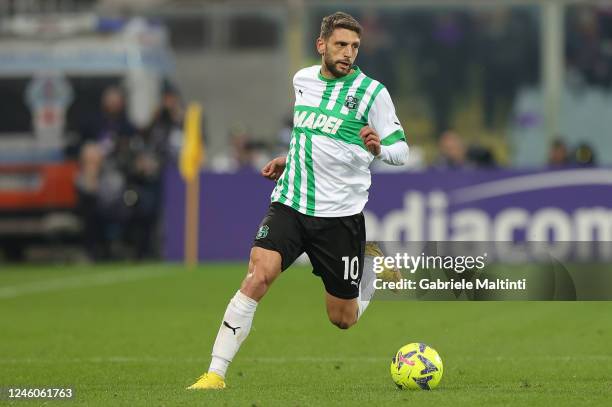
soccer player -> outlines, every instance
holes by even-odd
[[[212,359],[208,372],[201,376],[189,389],[225,389],[225,375],[229,365],[250,330],[256,308],[276,278],[304,252],[309,256],[315,274],[321,278],[325,287],[327,312],[331,322],[343,330],[351,327],[363,314],[373,293],[372,284],[361,284],[366,235],[362,211],[367,201],[371,181],[369,165],[376,158],[394,166],[407,163],[409,148],[388,91],[381,83],[363,73],[354,63],[359,50],[362,28],[354,18],[346,13],[337,12],[323,19],[316,47],[322,58],[322,64],[298,70],[293,80],[295,92],[294,125],[289,151],[286,157],[275,158],[262,169],[262,175],[278,182],[271,195],[271,203],[255,237],[251,251],[247,275],[226,309],[212,352]]]

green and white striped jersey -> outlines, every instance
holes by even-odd
[[[353,215],[362,211],[367,201],[371,179],[369,167],[374,157],[366,148],[359,136],[359,131],[366,125],[371,126],[381,138],[382,146],[405,141],[405,135],[388,92],[382,84],[362,73],[358,67],[354,67],[354,72],[344,77],[333,79],[324,78],[320,73],[320,64],[299,70],[293,80],[295,92],[294,125],[285,169],[271,195],[272,202],[279,202],[292,207],[303,214],[321,217],[336,217]]]

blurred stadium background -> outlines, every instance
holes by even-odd
[[[209,259],[244,258],[252,228],[237,226],[229,212],[244,201],[206,211],[206,200],[255,183],[258,187],[249,202],[248,225],[256,225],[270,186],[252,178],[263,162],[286,151],[291,131],[292,75],[299,67],[318,62],[313,46],[321,16],[342,8],[362,20],[366,32],[357,64],[389,87],[411,144],[411,164],[400,171],[407,175],[397,188],[409,187],[415,174],[431,174],[431,168],[448,173],[439,178],[465,177],[464,170],[530,171],[605,166],[612,164],[611,114],[612,104],[612,7],[601,2],[543,1],[382,1],[378,2],[276,1],[221,1],[104,0],[4,1],[0,1],[0,112],[0,232],[5,260],[60,258],[87,260],[179,258],[182,232],[175,226],[184,223],[182,190],[173,174],[183,143],[184,113],[189,102],[197,102],[203,107],[202,124],[205,153],[202,199],[201,237],[210,234],[209,220],[229,232],[215,239],[241,241],[234,256],[200,247],[200,256]],[[581,175],[585,179],[608,176],[601,172]],[[610,201],[603,195],[595,199],[607,208]],[[386,187],[377,189],[374,197],[388,194]],[[393,208],[378,210],[379,218]],[[565,240],[579,239],[573,231]],[[393,169],[375,167],[375,173]],[[436,187],[435,175],[427,185]],[[561,210],[576,211],[577,205]]]
[[[436,191],[446,194],[441,205],[448,217],[471,208],[485,212],[488,226],[459,237],[475,240],[501,238],[610,239],[610,227],[591,231],[596,223],[610,225],[608,171],[600,168],[612,164],[612,114],[612,6],[598,1],[410,1],[330,1],[61,0],[1,0],[0,5],[0,229],[4,261],[42,260],[95,261],[130,259],[181,259],[184,251],[185,189],[176,167],[184,144],[184,114],[190,102],[202,105],[203,161],[199,208],[199,257],[206,260],[243,259],[272,186],[255,175],[266,160],[286,151],[291,131],[292,75],[299,67],[319,62],[313,45],[321,17],[340,8],[356,15],[366,29],[357,65],[388,86],[411,144],[411,163],[400,170],[376,166],[369,220],[373,238],[400,239],[405,237],[429,239],[458,238],[452,218],[446,231],[415,233],[390,226],[392,211],[407,211],[404,223],[418,215],[409,193],[421,193],[426,226],[435,218]],[[513,181],[526,184],[510,201],[497,193],[503,204],[492,202],[490,191],[476,199],[453,198],[453,189],[494,181],[501,188]],[[506,209],[527,210],[529,219],[543,224],[537,231],[499,233],[496,221]],[[575,216],[584,207],[603,209],[580,220]]]
[[[374,167],[371,197],[365,212],[369,239],[424,241],[596,241],[608,244],[546,246],[555,258],[582,262],[573,271],[609,271],[612,253],[612,4],[600,1],[508,0],[381,0],[377,1],[255,0],[0,0],[0,320],[4,323],[0,345],[0,394],[6,386],[72,386],[78,405],[290,405],[395,405],[408,401],[421,405],[606,405],[612,388],[610,302],[417,302],[377,301],[360,324],[347,332],[334,329],[325,317],[321,283],[310,275],[308,266],[297,265],[279,280],[259,308],[254,330],[230,369],[228,392],[195,394],[183,389],[205,370],[222,311],[244,275],[249,248],[274,185],[257,174],[263,162],[287,150],[292,125],[292,75],[299,67],[319,63],[313,44],[322,16],[341,9],[355,15],[366,28],[357,64],[389,88],[411,146],[411,163],[404,168]],[[415,341],[429,343],[442,354],[446,374],[438,391],[406,394],[395,390],[388,376],[389,357],[403,344]],[[603,299],[609,299],[609,279],[588,282]],[[202,263],[194,272],[184,272],[183,260]]]

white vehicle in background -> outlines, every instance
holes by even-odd
[[[125,91],[128,116],[138,128],[147,125],[158,103],[163,82],[169,78],[174,69],[172,55],[167,42],[165,28],[141,18],[130,19],[102,18],[91,15],[13,17],[0,21],[0,241],[7,257],[13,259],[22,257],[25,246],[38,241],[47,242],[78,238],[80,227],[76,214],[77,198],[75,179],[78,170],[77,153],[80,142],[80,127],[86,119],[99,111],[102,92],[109,86],[120,85]]]

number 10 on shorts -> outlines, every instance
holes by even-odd
[[[344,263],[344,280],[350,280],[348,279],[355,280],[359,277],[359,258],[356,256],[351,258],[348,256],[342,256],[342,260]]]

